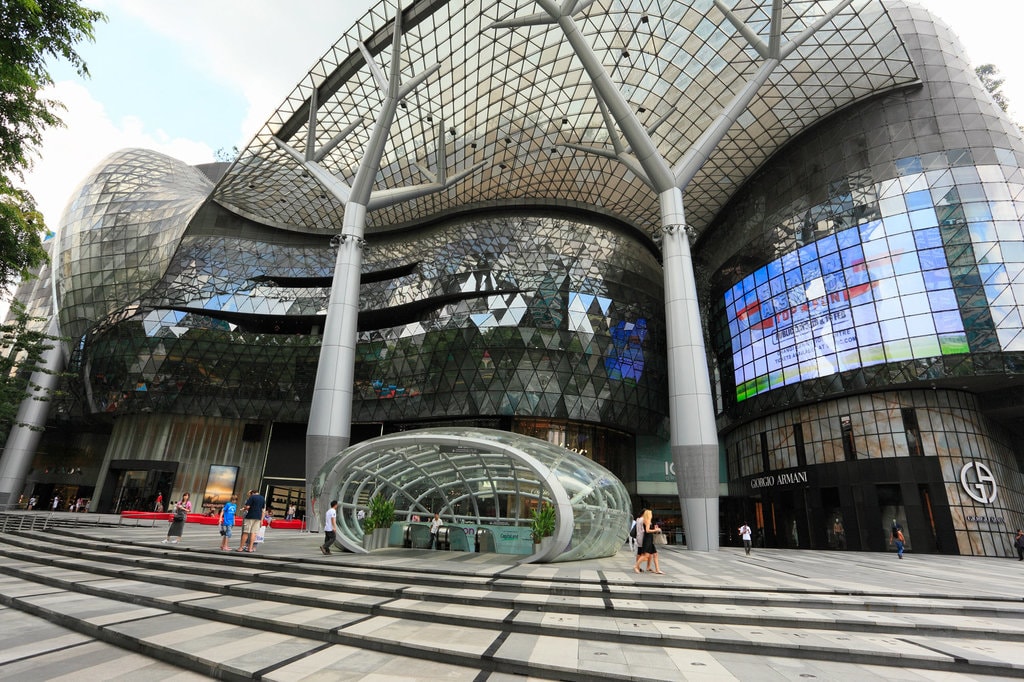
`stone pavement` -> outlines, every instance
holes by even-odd
[[[0,519],[0,679],[255,679],[278,680],[657,680],[976,680],[1024,677],[1024,565],[1016,560],[962,557],[804,551],[723,549],[710,554],[668,546],[659,551],[663,575],[634,573],[628,549],[611,558],[561,564],[519,565],[505,555],[390,549],[367,555],[319,554],[320,535],[272,529],[256,555],[220,551],[216,526],[187,526],[181,545],[161,545],[167,525],[118,526],[116,517],[87,516],[75,527],[33,527]]]

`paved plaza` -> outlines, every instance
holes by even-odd
[[[161,545],[167,525],[118,526],[116,517],[91,516],[83,525],[45,529],[12,523],[9,513],[0,527],[0,608],[5,626],[0,637],[0,679],[37,680],[75,679],[462,680],[560,679],[729,680],[973,680],[1024,677],[1024,565],[1016,560],[885,553],[755,550],[749,557],[736,547],[703,554],[668,545],[659,552],[663,575],[634,573],[628,548],[611,558],[560,564],[520,565],[503,555],[392,549],[367,555],[319,554],[320,535],[272,529],[256,555],[220,551],[216,526],[189,525],[179,546]]]

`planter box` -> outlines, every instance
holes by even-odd
[[[388,547],[389,536],[390,532],[390,527],[388,528],[382,528],[374,529],[371,533],[363,535],[363,547],[368,551],[373,551],[377,549],[382,549]]]
[[[541,543],[534,543],[533,550],[534,548],[534,555],[548,550],[549,547],[553,544],[555,540],[553,536],[546,536],[541,538]]]

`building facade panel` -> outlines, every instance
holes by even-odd
[[[1016,285],[1024,204],[1019,178],[1024,152],[1020,133],[984,92],[951,32],[914,6],[889,2],[892,15],[925,79],[921,85],[844,110],[796,139],[765,166],[715,220],[721,238],[698,250],[710,270],[709,304],[715,309],[711,322],[726,428],[723,434],[733,493],[755,503],[762,497],[748,486],[795,472],[816,471],[822,481],[821,465],[856,471],[857,487],[897,486],[861,494],[869,503],[846,510],[884,534],[889,509],[912,498],[906,481],[873,481],[863,460],[936,458],[925,517],[938,551],[1000,555],[1008,552],[1007,533],[1022,524],[1020,466],[1011,444],[1019,434],[1012,414],[997,414],[964,390],[983,394],[1020,383],[1021,302]],[[822,505],[805,505],[795,498],[781,501],[825,515],[807,523],[834,524]],[[941,539],[933,511],[948,508],[952,522]],[[992,484],[1000,490],[996,499],[979,501],[968,492]],[[817,496],[821,485],[813,481],[800,488],[800,495]],[[809,529],[800,547],[823,538]],[[900,476],[913,475],[914,468],[898,463]],[[960,480],[965,466],[970,484]]]
[[[310,162],[342,184],[351,182],[370,136],[379,96],[357,39],[381,65],[398,49],[405,76],[442,65],[395,113],[363,234],[354,393],[354,438],[429,426],[484,426],[519,431],[589,456],[626,481],[637,504],[680,516],[668,441],[668,383],[691,368],[670,367],[666,346],[660,210],[678,222],[685,211],[702,317],[715,395],[723,468],[725,544],[742,520],[762,531],[761,541],[783,547],[881,550],[894,518],[917,551],[1004,555],[1006,533],[1023,524],[1024,300],[1024,146],[1020,131],[988,96],[950,29],[904,0],[784,3],[777,36],[782,45],[825,17],[814,38],[785,56],[733,121],[725,113],[771,51],[772,3],[761,0],[675,2],[656,12],[641,3],[591,4],[571,19],[593,51],[571,46],[560,26],[536,22],[494,27],[500,17],[523,18],[522,2],[462,3],[381,0],[303,80],[232,166],[218,179],[149,151],[122,151],[87,179],[69,208],[55,266],[62,332],[75,339],[71,368],[77,378],[50,422],[64,434],[85,425],[110,442],[104,466],[136,467],[135,453],[157,452],[171,421],[201,452],[181,454],[174,478],[198,491],[213,466],[240,466],[236,435],[249,433],[244,458],[266,458],[265,477],[289,500],[302,495],[294,464],[309,411],[345,202],[341,185],[321,186]],[[701,152],[679,202],[657,193],[619,128],[625,125],[669,166],[685,163],[694,144],[720,114],[729,126],[716,148]],[[582,56],[602,67],[623,98],[614,117],[598,98]],[[191,438],[187,430],[207,427],[225,438]],[[422,188],[416,198],[389,204],[385,198]],[[449,186],[442,177],[469,170]]]

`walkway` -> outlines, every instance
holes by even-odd
[[[969,680],[1024,677],[1024,564],[1006,559],[833,552],[760,550],[748,557],[733,547],[706,554],[663,546],[660,556],[665,576],[633,573],[630,555],[567,564],[517,565],[501,555],[390,549],[367,555],[319,554],[319,535],[273,529],[256,555],[219,551],[216,527],[188,526],[181,545],[161,545],[167,524],[145,527],[106,526],[113,518],[90,517],[91,525],[55,530],[14,530],[7,514],[7,531],[0,530],[0,618],[0,680],[78,679],[455,680],[794,680]]]

